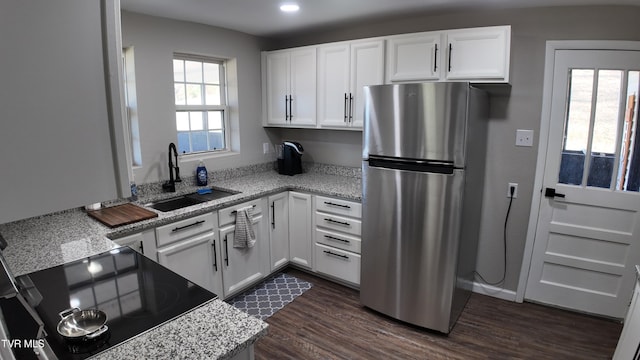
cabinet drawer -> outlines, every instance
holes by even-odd
[[[343,217],[335,215],[318,212],[315,213],[316,226],[349,234],[357,236],[361,236],[361,221],[359,220]]]
[[[361,204],[356,202],[320,196],[316,196],[316,210],[329,213],[346,216],[357,218],[361,218]]]
[[[350,236],[345,234],[334,232],[319,228],[316,228],[315,233],[315,241],[322,244],[338,248],[360,254],[361,248],[361,239],[358,237]]]
[[[214,214],[210,213],[197,216],[165,225],[156,228],[156,241],[158,248],[200,233],[213,230],[214,228]]]
[[[235,223],[236,214],[235,212],[239,209],[249,206],[253,206],[253,216],[260,214],[262,211],[261,203],[261,199],[256,199],[251,201],[229,207],[218,211],[219,221],[219,226],[223,227],[222,226],[230,224]]]
[[[329,275],[351,283],[360,285],[360,255],[316,243],[315,246],[315,262],[317,272]]]

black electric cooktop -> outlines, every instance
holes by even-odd
[[[85,359],[155,327],[213,299],[217,296],[127,247],[122,247],[114,250],[62,265],[17,277],[21,292],[33,306],[44,323],[47,343],[59,359]],[[108,331],[93,340],[68,340],[59,335],[56,329],[62,311],[76,307],[82,309],[96,308],[106,312]],[[0,305],[12,339],[21,339],[23,345],[36,338],[37,326],[19,302],[15,298],[1,300]],[[12,347],[18,359],[36,358],[33,349],[17,349]]]

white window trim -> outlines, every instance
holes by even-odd
[[[224,141],[225,145],[224,149],[216,150],[210,150],[186,153],[178,153],[179,157],[187,159],[192,157],[202,159],[226,156],[236,153],[232,151],[231,136],[231,110],[229,106],[228,89],[227,65],[228,59],[211,56],[206,56],[194,54],[178,53],[174,53],[171,61],[176,60],[194,61],[212,63],[219,63],[220,67],[220,82],[222,86],[220,86],[221,97],[223,105],[176,105],[174,100],[174,114],[180,111],[223,111],[223,125]],[[175,79],[171,82],[175,85]],[[177,128],[176,130],[176,138],[177,136]]]

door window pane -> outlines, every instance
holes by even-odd
[[[593,135],[590,158],[589,173],[587,181],[587,186],[609,188],[611,184],[611,180],[615,158],[615,152],[619,114],[621,84],[623,72],[619,70],[600,70],[598,73],[598,87],[597,92]]]
[[[593,92],[594,70],[590,69],[571,69],[569,76],[569,87],[567,112],[565,122],[565,129],[564,140],[559,178],[559,183],[579,185],[582,183],[585,159],[585,154],[587,150],[590,126],[591,108]]]

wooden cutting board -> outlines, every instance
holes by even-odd
[[[119,205],[92,211],[87,211],[87,214],[104,224],[112,228],[136,222],[153,218],[158,216],[158,214],[149,210],[143,208],[130,203]]]

